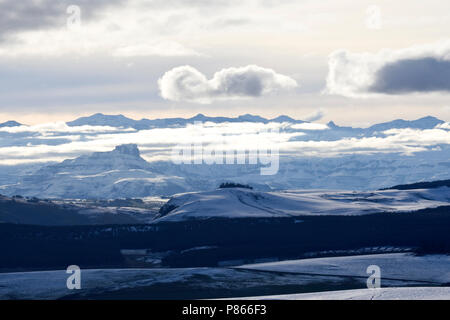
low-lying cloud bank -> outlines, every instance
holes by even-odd
[[[22,133],[39,134],[43,136],[56,135],[70,133],[77,133],[92,134],[109,132],[126,131],[135,131],[131,128],[119,128],[108,126],[92,126],[88,125],[78,126],[69,126],[64,122],[53,122],[51,123],[47,123],[31,126],[24,125],[9,127],[4,127],[0,128],[0,133],[3,132],[12,134],[17,133]]]
[[[279,91],[292,89],[298,86],[297,82],[293,79],[285,75],[280,74],[271,69],[264,68],[254,65],[243,67],[223,69],[215,73],[212,79],[208,79],[203,73],[192,67],[187,65],[174,68],[165,73],[158,81],[161,96],[165,99],[175,101],[184,101],[202,103],[206,104],[218,100],[237,99],[257,97]]]
[[[27,163],[58,161],[97,151],[109,151],[119,144],[137,143],[144,158],[149,161],[170,161],[172,149],[177,145],[201,145],[207,147],[214,147],[220,150],[252,150],[262,141],[263,147],[270,148],[275,145],[281,156],[310,157],[331,157],[360,154],[365,155],[388,153],[411,155],[418,152],[429,151],[439,151],[441,147],[446,148],[450,145],[450,127],[448,122],[429,129],[420,129],[404,128],[387,130],[381,135],[365,137],[356,136],[330,140],[322,140],[306,139],[298,141],[291,138],[301,135],[308,137],[330,130],[326,125],[317,123],[292,124],[288,123],[247,123],[213,123],[191,124],[185,127],[171,128],[158,128],[138,131],[134,130],[109,130],[104,127],[73,127],[73,131],[63,133],[64,126],[57,124],[50,124],[32,127],[28,127],[27,134],[33,129],[35,134],[30,140],[30,135],[21,136],[22,130],[13,133],[3,132],[11,135],[9,139],[14,139],[15,144],[0,146],[0,165],[11,165]],[[57,133],[57,138],[66,140],[55,144],[48,144],[48,136]]]
[[[450,40],[418,46],[397,50],[384,49],[376,53],[354,53],[344,50],[335,51],[329,57],[328,63],[329,67],[326,92],[330,94],[335,94],[350,97],[368,97],[378,94],[397,94],[441,92],[450,92]]]

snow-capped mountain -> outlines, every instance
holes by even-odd
[[[450,188],[446,187],[429,189],[397,190],[389,190],[366,192],[329,191],[311,190],[306,190],[274,192],[260,192],[243,188],[224,188],[206,192],[180,194],[173,197],[161,208],[159,220],[172,221],[180,221],[192,219],[202,219],[222,217],[229,218],[251,218],[286,217],[317,215],[360,215],[384,212],[409,212],[427,208],[433,208],[441,206],[450,206]]]
[[[262,176],[258,165],[213,165],[203,164],[193,165],[183,164],[179,165],[168,161],[148,162],[142,158],[136,145],[118,146],[113,152],[99,152],[64,161],[60,163],[44,166],[36,170],[20,171],[24,174],[14,183],[14,172],[9,173],[4,180],[0,193],[12,196],[17,194],[42,198],[99,198],[103,199],[156,196],[169,196],[182,192],[205,191],[216,189],[222,182],[231,181],[249,185],[260,191],[299,189],[372,190],[401,184],[450,178],[448,148],[436,153],[424,152],[413,157],[409,156],[392,155],[352,156],[324,159],[287,157],[281,159],[279,171],[274,176]]]
[[[0,132],[0,192],[10,196],[18,194],[43,198],[116,198],[170,195],[180,192],[205,191],[213,189],[223,182],[230,181],[250,185],[261,191],[295,189],[324,189],[371,190],[409,183],[450,179],[450,128],[448,123],[430,116],[411,121],[397,120],[362,128],[340,126],[332,122],[325,124],[312,123],[283,116],[270,119],[248,114],[235,117],[210,117],[200,114],[188,119],[178,118],[133,120],[122,115],[105,115],[99,113],[69,122],[27,126],[11,121],[1,125]],[[250,137],[260,128],[279,127],[280,146],[279,168],[274,176],[261,176],[261,165],[175,164],[170,160],[170,149],[178,142],[178,138],[195,137],[195,126],[187,127],[197,122],[210,122],[200,132],[215,136],[215,141],[242,134],[242,142],[247,136],[241,132],[249,129]],[[93,153],[91,141],[97,141],[100,146],[104,143],[102,150],[107,150],[116,139],[125,143],[136,143],[141,147],[142,157],[136,147],[119,147],[113,152]],[[399,133],[390,136],[389,130]]]
[[[84,155],[74,159],[69,159],[57,164],[46,166],[27,176],[17,185],[12,187],[8,194],[19,194],[29,196],[37,196],[41,198],[69,198],[73,199],[84,198],[93,199],[97,198],[106,199],[112,198],[143,197],[154,194],[169,195],[187,190],[185,179],[181,177],[167,175],[160,172],[156,172],[140,155],[139,149],[133,144],[117,146],[112,152],[98,152],[88,155]]]

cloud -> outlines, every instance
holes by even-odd
[[[36,133],[31,140],[29,135],[23,136],[18,132],[11,136],[15,144],[0,146],[0,165],[9,164],[58,161],[97,151],[110,151],[116,146],[121,144],[134,143],[138,144],[144,158],[149,161],[165,160],[170,161],[172,148],[177,145],[185,145],[198,144],[217,147],[221,150],[252,150],[263,139],[265,147],[270,148],[275,145],[280,150],[280,154],[284,156],[307,157],[320,157],[324,158],[358,154],[366,155],[391,153],[412,155],[417,152],[428,151],[444,145],[450,145],[450,131],[447,125],[430,129],[421,130],[408,128],[387,130],[383,135],[372,137],[354,137],[335,140],[291,140],[300,133],[286,130],[285,124],[281,123],[206,123],[194,124],[178,128],[159,128],[137,131],[122,131],[106,130],[100,127],[67,127],[59,123],[52,123],[33,127]],[[73,130],[71,137],[63,135],[64,140],[57,144],[51,144],[47,139],[52,133],[57,132],[63,133],[65,129]],[[302,126],[296,127],[302,130],[325,129],[323,124],[310,123]],[[86,137],[85,132],[93,133]],[[76,136],[83,135],[81,139]]]
[[[208,80],[206,76],[196,69],[190,66],[181,66],[173,69],[167,72],[158,80],[161,96],[165,99],[175,101],[185,101],[203,103],[210,103],[215,100],[238,99],[263,96],[269,94],[282,90],[292,89],[298,86],[297,82],[293,79],[289,77],[275,72],[274,70],[260,67],[255,65],[250,65],[245,67],[231,68],[223,69],[215,73],[212,79]]]
[[[369,97],[379,94],[406,94],[419,92],[423,93],[438,92],[450,92],[450,41],[442,41],[436,43],[397,50],[384,49],[377,53],[352,53],[345,50],[339,50],[332,53],[329,57],[328,63],[329,67],[326,92],[330,94],[334,94],[352,97]]]
[[[12,0],[2,0],[0,3],[0,39],[4,40],[10,36],[18,32],[24,31],[41,29],[58,26],[65,27],[67,16],[66,9],[71,5],[78,5],[82,10],[82,18],[89,20],[97,16],[98,11],[109,6],[118,5],[125,2],[124,0],[98,0],[94,1],[86,0],[42,0],[38,1],[32,0],[24,0],[20,1]]]
[[[443,129],[450,130],[450,122],[446,122],[441,124],[440,124],[435,127],[438,129]]]
[[[107,132],[134,131],[131,127],[126,129],[107,126],[93,126],[87,125],[71,127],[63,122],[54,122],[52,123],[48,123],[31,126],[24,125],[12,127],[4,127],[0,128],[0,132],[4,132],[12,134],[19,133],[35,133],[44,136],[52,135],[57,134],[74,133],[91,134]]]
[[[371,92],[386,93],[390,94],[416,92],[450,91],[450,61],[447,61],[431,57],[417,59],[410,59],[402,60],[387,64],[377,71],[375,76],[376,80],[369,89]]]
[[[65,56],[87,56],[97,54],[124,58],[144,56],[168,56],[172,57],[201,55],[195,50],[187,47],[177,39],[167,38],[164,32],[167,27],[170,12],[150,11],[144,9],[150,4],[142,1],[108,0],[91,1],[87,0],[60,0],[56,1],[46,0],[34,1],[30,0],[22,1],[0,0],[0,57]],[[67,11],[72,4],[80,7],[80,23],[75,27],[71,27],[73,13]],[[181,41],[186,38],[180,37]]]
[[[150,44],[143,44],[126,46],[118,48],[113,51],[112,55],[118,57],[128,57],[151,56],[203,56],[200,53],[192,49],[186,47],[179,43],[172,41],[161,41]]]
[[[323,118],[325,114],[325,112],[321,109],[320,109],[316,111],[307,115],[302,117],[301,119],[302,119],[305,121],[312,122],[317,121]]]
[[[330,128],[325,124],[315,123],[302,123],[300,124],[295,124],[290,127],[294,129],[305,130],[325,130]]]

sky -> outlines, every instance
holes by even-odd
[[[299,119],[312,119],[323,124],[331,120],[341,125],[363,126],[399,118],[410,120],[431,115],[450,122],[450,2],[431,0],[396,1],[224,0],[22,0],[0,0],[0,122],[14,120],[31,125],[56,121],[65,121],[99,112],[110,114],[123,114],[132,118],[190,117],[198,113],[214,116],[234,116],[249,113],[272,117],[284,114]]]

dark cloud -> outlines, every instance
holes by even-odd
[[[375,82],[368,90],[375,93],[398,94],[413,92],[450,91],[450,61],[429,57],[418,59],[410,59],[400,60],[393,63],[387,64],[375,73]]]
[[[99,10],[106,7],[120,4],[126,1],[124,0],[43,0],[39,1],[27,0],[0,0],[0,40],[4,40],[18,32],[23,31],[49,28],[58,26],[65,27],[68,15],[66,11],[69,5],[79,5],[82,11],[82,19],[94,19]]]
[[[338,50],[330,54],[328,63],[329,69],[327,79],[327,94],[337,94],[349,97],[374,97],[378,94],[401,95],[406,95],[410,93],[450,92],[450,40],[443,40],[437,42],[393,50],[387,48],[376,53],[356,53],[345,50]]]

